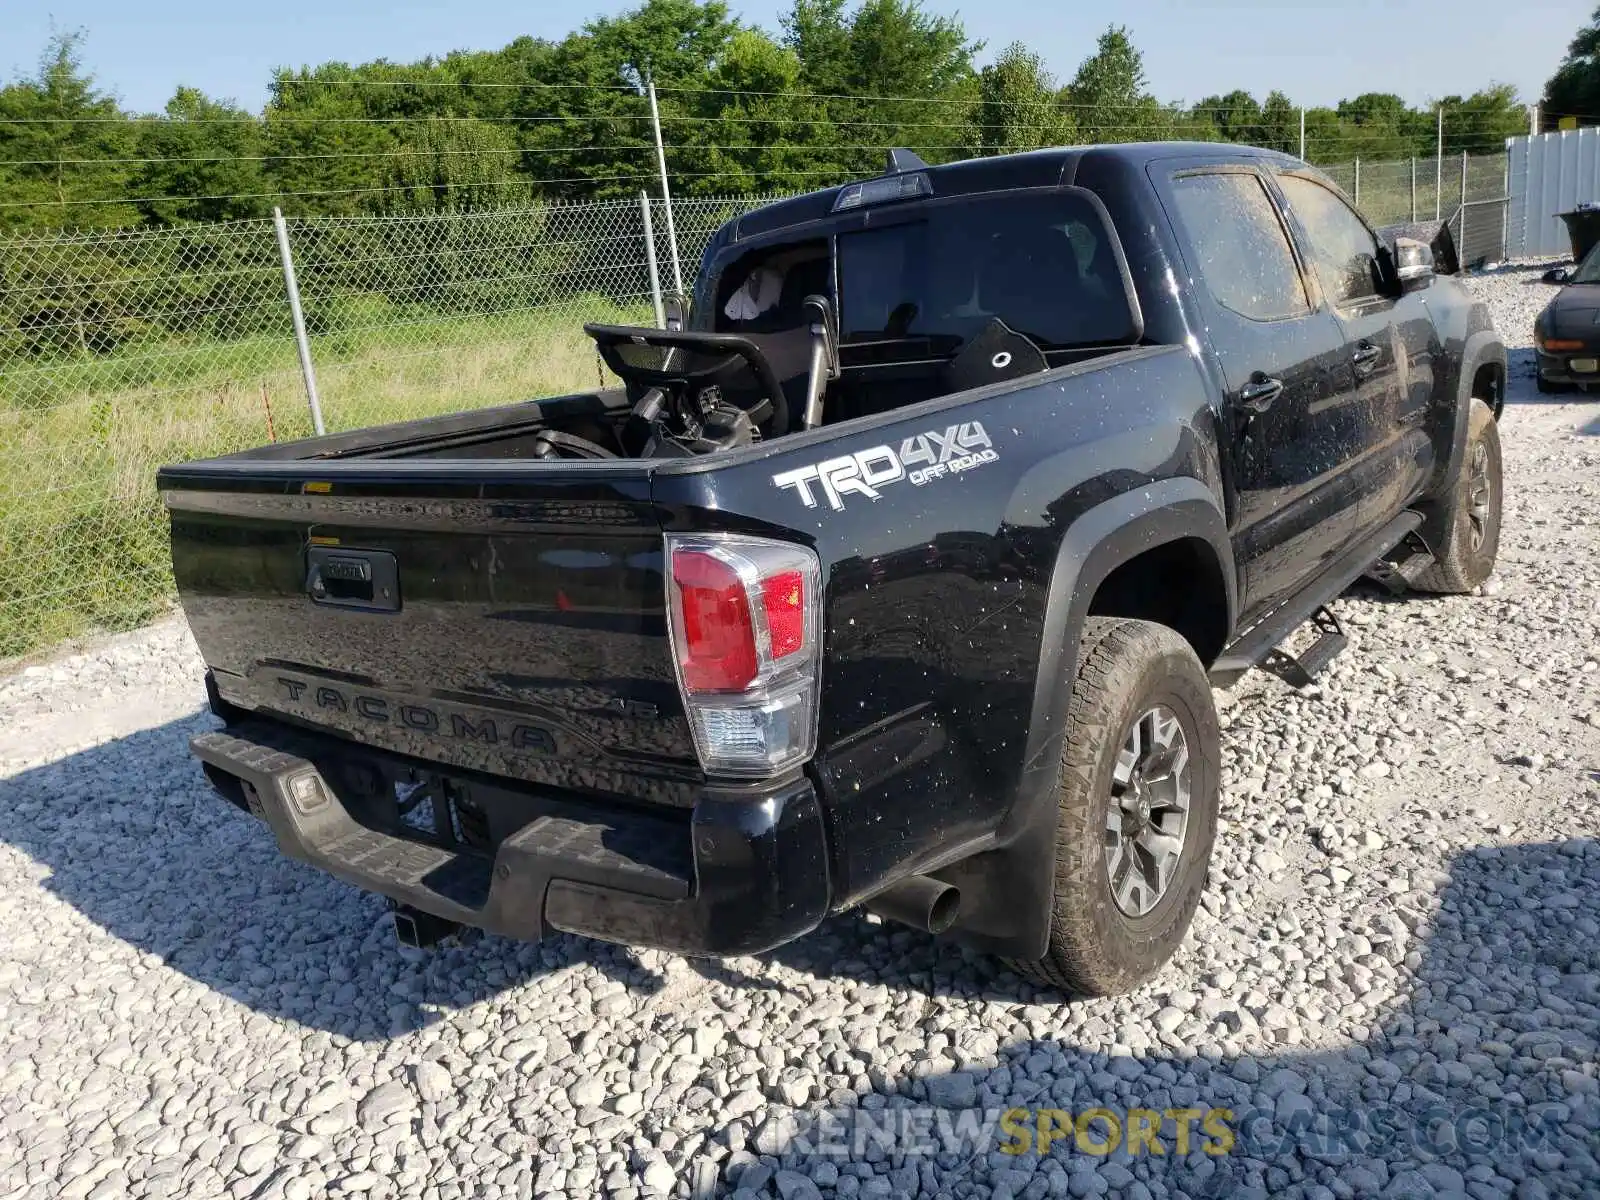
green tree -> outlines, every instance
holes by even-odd
[[[0,228],[13,230],[86,224],[125,225],[138,221],[138,211],[127,203],[133,127],[114,97],[100,91],[81,61],[82,32],[65,32],[50,38],[35,74],[0,88],[0,224]]]
[[[474,212],[528,204],[533,194],[526,175],[519,171],[520,155],[514,132],[476,118],[449,119],[434,117],[410,126],[384,160],[379,206],[384,212],[410,214],[437,211]]]
[[[269,185],[263,163],[264,146],[260,121],[230,102],[211,100],[194,88],[179,88],[167,105],[165,119],[148,118],[137,122],[139,163],[130,186],[145,220],[154,225],[260,217],[270,212]]]
[[[1447,153],[1465,151],[1475,156],[1502,152],[1506,138],[1525,135],[1529,132],[1529,114],[1513,86],[1494,84],[1462,99],[1448,97],[1441,102],[1445,108],[1445,148]],[[1434,133],[1430,122],[1423,121],[1428,127],[1421,133],[1425,141]]]
[[[881,170],[886,146],[903,146],[921,151],[934,161],[958,157],[966,140],[971,111],[978,101],[978,86],[972,60],[983,44],[969,39],[959,19],[928,14],[918,0],[865,0],[847,15],[843,0],[798,0],[781,22],[784,44],[794,51],[801,65],[800,83],[804,90],[827,98],[810,100],[823,136],[816,146],[818,171],[843,177]]]
[[[850,69],[850,22],[845,10],[845,0],[794,0],[793,7],[779,19],[783,44],[795,54],[801,68],[799,83],[804,90],[817,93],[843,95],[849,90],[848,80]]]
[[[1260,147],[1292,154],[1299,154],[1299,110],[1281,91],[1272,91],[1262,105]]]
[[[1415,149],[1416,135],[1415,115],[1400,96],[1386,93],[1366,93],[1341,101],[1333,111],[1334,122],[1327,136],[1311,144],[1311,131],[1308,124],[1308,152],[1322,162],[1343,161],[1360,158],[1370,161],[1392,161],[1409,157]],[[1319,133],[1325,124],[1319,111]]]
[[[696,183],[705,183],[707,147],[718,145],[723,132],[705,93],[707,77],[717,70],[739,28],[721,2],[696,3],[691,0],[649,0],[638,8],[613,18],[599,18],[550,48],[543,82],[560,86],[531,89],[519,124],[525,156],[535,177],[561,181],[540,187],[547,194],[582,196],[633,195],[655,175],[654,151],[643,88],[647,76],[656,82],[670,171]]]
[[[268,174],[286,212],[353,216],[382,207],[382,166],[399,141],[396,133],[418,118],[390,114],[379,120],[368,105],[393,105],[399,98],[361,86],[371,74],[342,63],[326,63],[313,70],[279,70],[269,86],[269,100],[263,120]]]
[[[1070,111],[1062,108],[1057,99],[1058,85],[1045,69],[1042,59],[1018,42],[1004,49],[994,62],[982,70],[979,80],[979,101],[974,131],[976,147],[980,153],[995,154],[1069,144],[1074,140],[1075,126]]]
[[[1241,144],[1261,145],[1264,135],[1262,107],[1249,92],[1237,89],[1224,95],[1207,97],[1194,107],[1190,115],[1198,120],[1209,121],[1215,128],[1217,136],[1222,140]]]
[[[778,44],[761,31],[745,29],[735,34],[716,69],[707,78],[708,91],[699,97],[698,113],[712,119],[708,124],[718,132],[717,144],[707,147],[697,161],[705,170],[695,191],[723,193],[804,190],[824,182],[816,175],[818,159],[813,148],[829,139],[825,124],[817,119],[815,103],[799,95],[801,71],[800,59],[791,48]]]
[[[1580,28],[1569,44],[1567,54],[1545,87],[1541,103],[1542,117],[1552,127],[1561,116],[1574,116],[1584,125],[1600,123],[1600,7],[1596,7],[1587,24]]]
[[[1129,142],[1170,136],[1176,115],[1147,92],[1142,54],[1135,48],[1126,28],[1113,26],[1098,38],[1096,52],[1084,61],[1066,90],[1081,140],[1092,143]]]

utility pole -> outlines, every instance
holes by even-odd
[[[1306,161],[1306,133],[1305,110],[1303,106],[1299,109],[1299,156],[1302,161]]]
[[[684,288],[668,179],[668,175],[655,88],[652,79],[647,77],[647,90],[665,212],[669,247],[671,253],[675,291],[681,297],[684,293]]]

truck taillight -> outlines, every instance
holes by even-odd
[[[788,543],[742,536],[667,534],[668,610],[677,674],[700,761],[709,774],[761,779],[805,761],[815,752],[821,642],[821,582],[819,561],[812,550]]]

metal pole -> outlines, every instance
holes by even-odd
[[[1464,150],[1461,155],[1459,225],[1456,235],[1457,244],[1460,252],[1460,256],[1464,259],[1466,254],[1466,237],[1468,166],[1468,153]]]
[[[1413,155],[1410,160],[1410,220],[1414,223],[1417,219],[1417,190],[1416,159]]]
[[[294,332],[314,429],[319,436],[326,433],[320,406],[320,400],[309,345],[285,221],[280,209],[275,207],[273,211],[276,238],[280,254],[287,296],[290,307]]]
[[[684,294],[684,288],[668,179],[668,175],[655,89],[652,80],[647,79],[647,89],[665,211],[668,237],[671,254],[675,292],[680,296]]]
[[[1537,103],[1529,106],[1530,120],[1530,136],[1538,136],[1540,133],[1540,105]]]
[[[1499,257],[1502,262],[1506,258],[1509,248],[1510,160],[1509,151],[1503,159],[1503,173],[1502,198],[1500,203],[1502,232],[1499,247]]]
[[[1443,138],[1444,119],[1442,104],[1437,109],[1437,130],[1436,167],[1435,220],[1439,220],[1441,215]]]
[[[1306,162],[1306,135],[1305,110],[1303,106],[1299,109],[1299,157]]]
[[[1360,200],[1360,160],[1358,155],[1354,160],[1353,195],[1354,202],[1359,208]]]
[[[665,320],[649,197],[645,190],[641,190],[640,197],[647,265],[651,289],[655,320],[657,328],[665,328]]]

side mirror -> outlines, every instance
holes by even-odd
[[[1404,295],[1430,286],[1436,274],[1433,252],[1430,246],[1422,242],[1407,238],[1398,238],[1395,243],[1394,258],[1396,276]]]
[[[1562,285],[1568,282],[1571,277],[1571,270],[1565,266],[1560,266],[1545,272],[1541,277],[1543,282],[1549,284]]]
[[[665,329],[669,331],[681,331],[686,328],[688,315],[688,304],[682,296],[674,294],[665,297],[663,301],[663,309]]]

